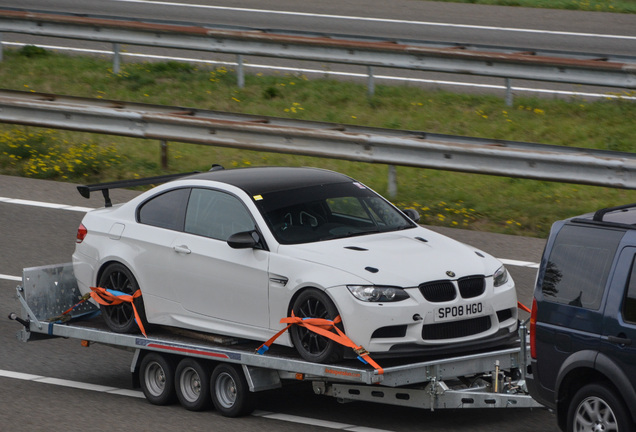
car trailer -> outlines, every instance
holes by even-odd
[[[520,325],[518,346],[441,359],[386,359],[387,366],[380,371],[356,361],[328,364],[311,363],[300,358],[292,348],[274,346],[264,355],[256,352],[261,343],[192,331],[152,325],[147,336],[111,332],[103,323],[97,307],[89,302],[82,302],[71,263],[23,269],[23,284],[17,287],[17,297],[22,306],[21,316],[13,312],[9,317],[23,325],[16,337],[23,342],[58,337],[80,340],[85,347],[96,342],[134,352],[131,368],[134,384],[140,386],[146,398],[153,404],[162,405],[178,400],[188,410],[208,409],[211,401],[223,416],[234,417],[250,414],[254,409],[254,392],[279,388],[285,381],[300,380],[312,382],[314,393],[334,397],[340,402],[364,401],[435,410],[449,408],[529,408],[542,406],[528,395],[525,378],[529,355],[526,339],[526,325]]]

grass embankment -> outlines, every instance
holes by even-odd
[[[516,97],[514,107],[507,107],[499,97],[454,94],[442,91],[429,91],[407,86],[377,86],[375,97],[368,99],[364,85],[323,79],[309,80],[302,76],[281,75],[265,76],[247,76],[245,88],[237,88],[234,73],[223,68],[205,69],[182,63],[155,63],[125,64],[121,73],[113,75],[109,59],[75,57],[43,52],[32,47],[17,51],[7,51],[0,65],[0,87],[26,91],[46,92],[87,97],[195,107],[205,109],[400,129],[633,152],[635,148],[636,103],[612,99],[591,102],[578,100],[565,101]],[[399,194],[393,201],[399,205],[414,207],[420,211],[423,223],[524,235],[545,236],[554,220],[609,206],[636,201],[636,192],[606,188],[398,167]],[[86,183],[161,174],[159,143],[152,141],[0,124],[0,173]],[[169,172],[207,170],[214,162],[230,167],[265,165],[307,165],[327,168],[346,173],[364,182],[382,194],[387,192],[387,166],[271,153],[263,153],[179,143],[169,143]]]
[[[528,7],[537,8],[575,10],[602,12],[625,13],[636,13],[636,3],[632,0],[435,0],[435,1],[491,5],[508,6]]]

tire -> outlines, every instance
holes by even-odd
[[[220,364],[215,367],[212,375],[210,385],[212,399],[215,409],[225,417],[238,417],[247,415],[253,412],[255,407],[255,395],[250,391],[245,377],[241,367],[233,364]]]
[[[184,358],[179,363],[176,369],[175,378],[175,386],[177,398],[182,406],[188,410],[193,411],[203,411],[211,408],[212,404],[210,390],[210,371],[208,366],[205,362],[194,359]]]
[[[172,358],[156,353],[148,353],[143,358],[140,365],[140,382],[142,390],[147,400],[154,405],[166,405],[174,403],[176,398],[174,383],[175,367],[175,363]]]
[[[127,267],[119,263],[113,263],[106,268],[99,279],[98,286],[102,288],[111,289],[132,295],[139,290],[139,286],[135,278]],[[131,333],[139,331],[139,327],[136,321],[133,308],[130,303],[122,303],[122,304],[111,306],[99,305],[108,328],[118,333]],[[143,325],[147,328],[147,323],[143,301],[140,297],[134,300],[134,303]]]
[[[621,398],[617,396],[614,390],[607,383],[592,383],[585,386],[578,390],[570,402],[568,409],[567,426],[567,431],[571,432],[588,431],[609,431],[624,432],[633,431],[634,425],[631,421],[627,408]]]
[[[292,341],[297,351],[303,359],[311,362],[320,363],[327,363],[339,361],[344,357],[344,347],[336,342],[312,332],[305,328],[295,325],[290,328]],[[339,314],[336,307],[326,293],[316,289],[308,289],[300,293],[300,294],[295,300],[292,307],[295,316],[303,318],[321,318],[332,320],[336,318]],[[342,323],[337,325],[342,331]]]

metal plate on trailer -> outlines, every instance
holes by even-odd
[[[23,279],[22,286],[26,302],[37,319],[43,321],[60,315],[81,300],[81,297],[73,271],[72,263],[27,268],[23,269]],[[99,310],[96,306],[89,302],[84,302],[73,310],[70,314],[71,318]]]

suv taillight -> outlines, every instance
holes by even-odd
[[[76,243],[82,243],[88,232],[86,227],[82,224],[78,227],[76,239]]]
[[[536,360],[536,329],[537,307],[537,301],[533,298],[530,320],[529,328],[530,332],[530,353],[532,358]]]

